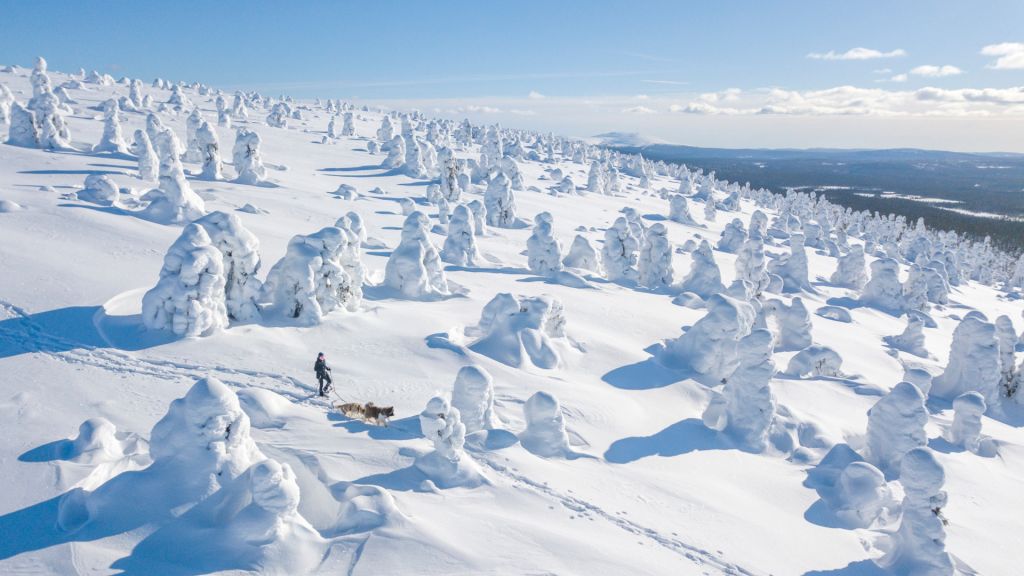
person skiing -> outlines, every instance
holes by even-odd
[[[323,397],[332,389],[332,379],[330,373],[331,369],[328,365],[324,353],[320,352],[317,357],[314,368],[319,385],[319,396]]]

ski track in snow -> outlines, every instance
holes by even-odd
[[[116,373],[131,373],[167,380],[192,379],[213,376],[236,388],[258,387],[273,391],[299,404],[323,408],[320,404],[314,401],[307,387],[293,377],[270,372],[201,365],[175,361],[145,359],[112,349],[94,347],[74,340],[49,333],[33,321],[29,313],[14,304],[0,300],[0,306],[8,316],[17,319],[18,330],[0,326],[0,340],[74,364],[86,365]],[[474,459],[515,484],[548,498],[575,512],[592,514],[605,520],[623,530],[645,538],[701,566],[712,569],[717,573],[730,576],[756,576],[756,573],[731,563],[706,550],[685,543],[653,529],[614,515],[593,503],[558,491],[544,484],[520,475],[482,455],[473,454]],[[365,540],[358,547],[349,570],[350,575],[358,563]],[[294,453],[300,458],[305,452],[294,447],[276,446]],[[238,380],[238,376],[247,376],[250,380]],[[57,347],[70,349],[58,352]],[[35,346],[23,346],[26,341]]]
[[[567,509],[580,513],[591,513],[628,532],[644,537],[663,547],[682,556],[698,565],[713,569],[718,573],[730,576],[755,576],[759,574],[729,562],[706,550],[693,546],[655,530],[617,516],[590,502],[558,491],[545,484],[534,481],[525,476],[518,474],[482,455],[465,452],[473,456],[475,460],[511,481],[556,501]]]
[[[273,391],[299,404],[317,406],[309,387],[294,377],[276,373],[253,370],[242,370],[220,366],[207,366],[177,361],[140,358],[115,349],[95,347],[72,339],[49,333],[33,321],[25,310],[9,302],[0,301],[0,308],[4,309],[8,316],[15,318],[20,329],[13,329],[0,325],[0,342],[7,341],[15,347],[48,355],[71,364],[87,365],[121,374],[128,373],[168,380],[194,380],[205,377],[213,376],[236,388],[258,387]],[[248,377],[248,380],[240,380],[239,376]]]

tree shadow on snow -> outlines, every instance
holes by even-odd
[[[328,420],[334,422],[334,427],[344,429],[350,433],[357,434],[366,433],[371,439],[398,441],[422,438],[422,433],[420,428],[418,416],[413,416],[391,421],[387,427],[369,424],[361,420],[348,418],[342,414],[333,411],[328,414]]]
[[[61,460],[67,460],[70,453],[74,445],[73,441],[68,439],[62,439],[49,442],[29,450],[18,456],[18,460],[22,462],[32,462],[37,463]]]
[[[56,353],[83,348],[106,347],[106,343],[96,328],[93,319],[102,308],[101,306],[74,306],[0,320],[0,359],[33,352]]]
[[[623,438],[612,443],[604,454],[605,460],[612,463],[621,464],[629,463],[650,456],[673,457],[697,451],[734,449],[735,446],[716,432],[706,427],[700,419],[690,418],[673,424],[651,436]]]
[[[663,366],[653,355],[660,347],[656,345],[649,347],[646,351],[653,354],[645,360],[613,369],[601,377],[603,381],[617,388],[627,390],[646,390],[664,387],[695,376],[691,371],[674,369]]]

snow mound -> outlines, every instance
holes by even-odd
[[[565,328],[566,321],[561,301],[550,296],[518,297],[508,293],[498,293],[483,309],[480,320],[475,332],[481,337],[469,347],[476,352],[513,367],[520,368],[530,366],[546,369],[555,369],[563,362],[556,342],[566,339]]]
[[[573,454],[569,444],[569,438],[567,433],[561,408],[557,398],[546,392],[538,391],[529,398],[524,405],[524,415],[527,427],[519,436],[522,446],[534,454],[544,457],[565,457]]]

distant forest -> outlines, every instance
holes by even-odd
[[[619,151],[641,153],[646,158],[674,163],[716,172],[717,177],[783,193],[789,188],[800,188],[807,191],[826,186],[821,193],[834,203],[860,210],[901,215],[912,221],[923,216],[928,227],[956,231],[979,239],[989,235],[993,243],[1015,254],[1024,253],[1024,220],[977,217],[944,210],[934,204],[891,196],[882,196],[882,192],[958,201],[943,206],[1010,217],[1024,218],[1024,155],[1004,154],[985,155],[913,150],[848,151],[842,150],[740,150],[710,149],[668,145],[649,145],[641,147],[616,147]]]

